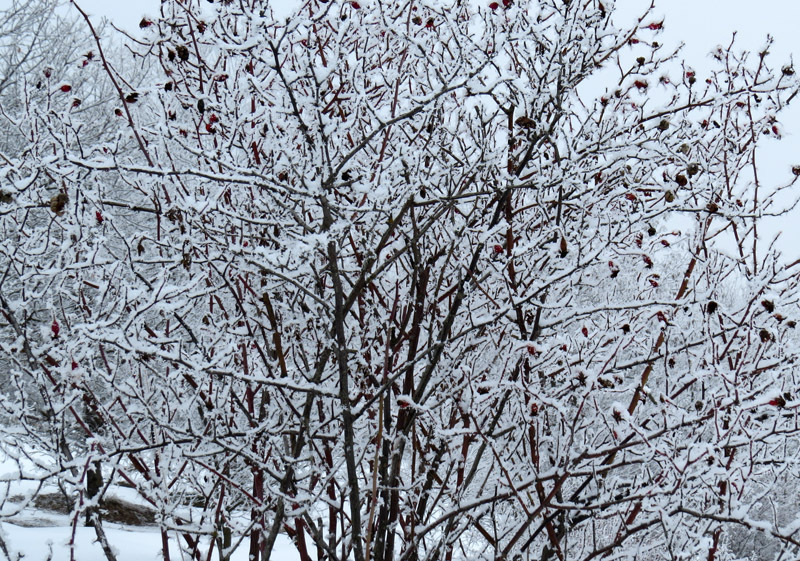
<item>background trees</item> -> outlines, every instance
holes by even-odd
[[[142,19],[145,38],[131,46],[130,65],[156,65],[159,77],[133,88],[112,60],[99,59],[118,97],[106,110],[124,124],[118,137],[92,137],[58,97],[27,101],[26,148],[4,170],[15,181],[2,221],[14,235],[4,246],[3,350],[20,385],[5,395],[9,454],[48,453],[41,468],[77,491],[102,469],[104,485],[124,479],[157,509],[165,540],[177,535],[189,555],[205,559],[211,546],[224,560],[243,539],[253,558],[269,559],[278,531],[290,534],[302,559],[547,559],[724,557],[731,554],[725,528],[768,533],[786,554],[798,547],[794,525],[778,516],[781,488],[796,475],[795,329],[797,264],[785,265],[757,231],[777,189],[759,185],[753,154],[759,135],[777,135],[777,113],[798,91],[793,68],[769,66],[765,53],[739,54],[733,48],[715,53],[720,69],[708,77],[680,69],[656,39],[663,23],[645,14],[631,30],[612,26],[610,5],[591,3],[306,3],[291,21],[274,22],[265,3],[164,2],[160,19]],[[583,85],[598,73],[611,86],[601,93]],[[91,509],[98,499],[88,492],[75,505]]]

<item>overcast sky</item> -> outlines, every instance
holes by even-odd
[[[779,67],[790,61],[791,53],[795,52],[800,58],[800,0],[656,0],[655,20],[665,18],[665,30],[658,40],[667,46],[685,44],[682,58],[702,76],[703,69],[710,67],[708,52],[719,44],[728,45],[735,30],[740,48],[757,51],[764,45],[767,35],[774,37],[775,43],[771,49],[775,66]],[[792,165],[800,164],[800,104],[796,104],[780,118],[785,138],[781,141],[763,140],[759,156],[762,179],[766,182],[788,183]],[[77,0],[80,6],[94,17],[108,17],[118,26],[135,33],[138,32],[138,23],[143,15],[157,16],[160,0]],[[772,225],[772,232],[784,231],[782,247],[791,261],[800,257],[800,245],[795,240],[800,237],[800,209],[791,218]],[[650,4],[650,0],[616,0],[618,23],[630,21]],[[280,16],[288,15],[298,0],[277,0],[271,4]],[[0,0],[0,7],[8,5],[9,0]],[[363,3],[378,0],[362,0]]]

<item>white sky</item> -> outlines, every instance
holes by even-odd
[[[733,32],[737,30],[737,45],[756,52],[762,48],[768,34],[775,38],[775,43],[771,49],[774,66],[779,67],[790,61],[790,53],[796,52],[800,61],[800,0],[656,0],[655,20],[665,19],[665,30],[658,39],[664,46],[685,45],[682,58],[702,76],[704,69],[710,67],[707,53],[717,45],[728,45]],[[786,183],[791,179],[790,170],[792,165],[800,164],[800,102],[781,117],[783,137],[781,142],[765,140],[759,154],[761,180],[767,183]],[[108,17],[118,26],[134,33],[138,33],[138,23],[143,15],[156,16],[161,0],[76,0],[81,7],[94,17]],[[794,241],[800,237],[800,209],[790,218],[781,220],[771,225],[771,232],[785,231],[781,245],[789,261],[800,257],[800,245]],[[650,0],[616,0],[618,22],[630,21],[650,4]],[[277,14],[282,17],[290,13],[297,0],[275,0],[271,3]],[[9,0],[0,0],[0,8],[8,5]]]

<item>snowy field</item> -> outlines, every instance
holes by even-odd
[[[4,538],[12,553],[12,559],[16,559],[16,554],[20,554],[25,561],[66,560],[70,559],[70,543],[72,536],[72,530],[65,516],[60,522],[48,515],[42,522],[49,525],[40,527],[23,527],[12,523],[4,522],[2,526]],[[160,534],[156,528],[126,528],[116,524],[106,523],[106,533],[116,552],[118,561],[154,561],[162,559]],[[75,559],[79,561],[106,561],[106,557],[97,541],[93,528],[78,527],[75,536]],[[271,558],[276,561],[293,561],[298,559],[295,549],[287,537],[281,535]],[[188,559],[188,555],[182,557],[173,539],[170,539],[170,560]],[[247,561],[247,546],[243,543],[232,557],[233,561]],[[50,521],[58,524],[51,526]]]
[[[78,561],[106,561],[106,557],[97,539],[93,528],[78,526],[73,535],[72,518],[67,515],[30,506],[18,512],[23,498],[31,496],[38,485],[28,481],[12,481],[20,472],[15,462],[7,460],[0,462],[0,481],[6,482],[0,489],[0,498],[4,499],[0,532],[13,560],[38,561],[66,561],[70,559],[70,543],[74,541],[74,559]],[[104,528],[119,561],[154,561],[163,559],[160,530],[154,526],[130,526],[105,521]],[[295,548],[286,535],[279,535],[271,559],[275,561],[294,561],[299,558]],[[133,504],[143,504],[134,491],[126,488],[113,488],[109,494]],[[189,556],[180,552],[175,535],[170,535],[170,560],[189,560]],[[244,540],[232,557],[232,561],[246,561],[248,545]],[[44,485],[39,494],[55,493],[57,489]],[[25,471],[33,470],[33,465],[25,465]],[[211,557],[217,560],[217,551]]]

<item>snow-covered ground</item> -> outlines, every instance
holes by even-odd
[[[47,560],[60,561],[70,559],[70,548],[69,543],[72,537],[72,529],[69,525],[66,517],[62,517],[64,523],[56,526],[24,527],[9,523],[2,523],[3,537],[12,553],[12,559],[16,559],[15,554],[24,554],[24,561],[43,561]],[[162,559],[160,534],[156,528],[126,528],[116,524],[106,523],[106,534],[116,552],[118,561],[154,561]],[[75,537],[75,559],[79,561],[106,561],[106,557],[96,539],[93,528],[77,527]],[[278,542],[271,558],[275,561],[294,561],[299,558],[295,549],[287,537],[282,535],[278,537]],[[232,561],[247,561],[247,544],[242,544],[232,556]],[[170,560],[188,560],[188,557],[182,557],[172,537],[170,543]]]
[[[106,556],[97,540],[94,529],[80,525],[73,532],[72,518],[65,514],[39,508],[32,505],[32,501],[25,501],[36,492],[38,485],[31,481],[15,481],[20,471],[17,463],[9,459],[0,460],[0,498],[2,505],[0,512],[0,533],[13,561],[67,561],[71,559],[70,550],[73,541],[75,561],[106,561]],[[154,561],[163,559],[160,530],[154,526],[129,526],[105,521],[104,528],[109,541],[115,551],[118,561]],[[275,561],[296,561],[299,557],[293,544],[286,535],[279,535],[271,559]],[[143,503],[132,489],[114,487],[109,494],[136,505]],[[176,537],[173,533],[169,540],[171,561],[189,561],[188,555],[181,554]],[[232,556],[232,561],[246,561],[248,557],[248,544],[244,541]],[[38,471],[30,462],[24,462],[23,471],[28,475]],[[45,485],[39,490],[40,494],[57,492],[57,488]],[[20,511],[20,507],[25,502],[31,504]],[[6,556],[0,550],[0,561]],[[215,551],[212,559],[218,559]]]

